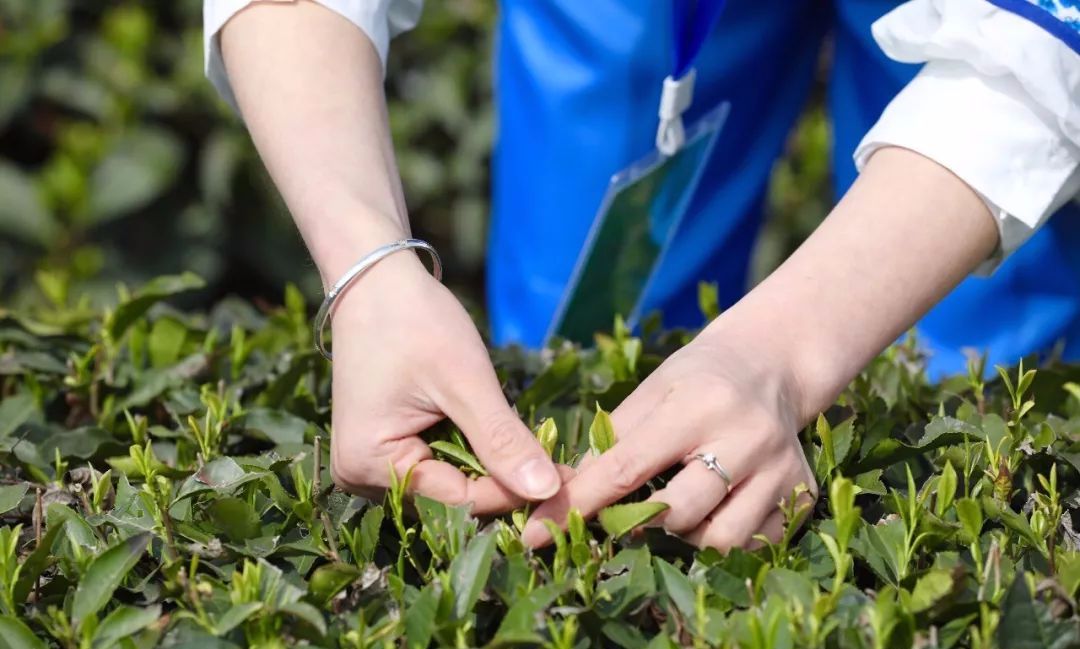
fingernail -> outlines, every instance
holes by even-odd
[[[533,458],[525,462],[518,468],[517,475],[520,484],[527,495],[531,498],[538,500],[549,498],[558,491],[560,484],[560,478],[555,468],[550,461],[539,458]]]

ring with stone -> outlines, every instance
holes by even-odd
[[[700,453],[694,456],[699,460],[711,471],[717,474],[724,481],[726,489],[730,490],[732,480],[728,472],[718,461],[715,455],[711,453]]]

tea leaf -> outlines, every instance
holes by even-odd
[[[599,455],[605,452],[615,445],[616,441],[615,432],[611,420],[610,415],[606,412],[597,403],[595,416],[589,430],[589,442],[591,450],[594,454]]]
[[[122,605],[115,609],[103,620],[94,633],[92,640],[94,647],[112,647],[117,645],[122,639],[135,634],[158,620],[161,615],[161,605],[156,605],[144,608]]]
[[[494,534],[483,534],[474,538],[458,556],[454,557],[450,567],[450,575],[454,598],[454,614],[457,619],[462,619],[471,611],[487,582],[496,546],[496,538]]]
[[[602,527],[606,533],[615,538],[623,536],[639,526],[643,525],[661,513],[670,508],[668,504],[660,502],[641,502],[635,503],[609,506],[600,511],[598,518]]]
[[[434,632],[437,618],[436,614],[438,601],[438,582],[431,582],[422,589],[419,595],[406,610],[404,618],[406,645],[409,649],[426,649],[429,645]]]
[[[18,506],[29,489],[29,484],[24,483],[14,485],[0,486],[0,514],[4,514]]]
[[[79,582],[72,601],[72,618],[78,621],[101,610],[109,601],[117,588],[143,555],[152,537],[150,533],[143,533],[126,539],[111,547],[92,561]]]
[[[112,314],[108,321],[106,332],[110,339],[117,340],[151,307],[158,302],[183,292],[202,288],[205,284],[203,280],[193,273],[184,273],[180,275],[159,277],[146,284],[129,299],[121,303]]]
[[[433,449],[454,460],[458,465],[467,467],[479,475],[488,475],[486,470],[473,453],[449,441],[441,440],[430,442],[429,446]]]
[[[16,618],[0,614],[0,649],[48,649],[48,645],[36,637],[30,629],[22,622]]]

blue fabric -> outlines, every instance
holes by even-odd
[[[652,149],[661,81],[670,72],[673,28],[671,6],[651,0],[503,0],[498,29],[496,87],[499,121],[493,180],[493,219],[489,245],[488,300],[495,341],[539,346],[611,175]],[[670,254],[646,300],[650,308],[661,308],[667,325],[699,326],[695,287],[700,279],[718,282],[723,305],[730,305],[745,293],[750,252],[760,227],[765,187],[772,167],[808,96],[825,36],[833,34],[834,62],[829,81],[829,102],[835,147],[833,165],[838,195],[856,178],[851,153],[886,105],[918,68],[889,61],[870,37],[870,23],[900,3],[894,0],[731,0],[695,63],[698,73],[690,120],[724,100],[732,101],[732,112]],[[969,278],[918,324],[919,338],[931,354],[931,375],[963,371],[965,347],[989,351],[991,363],[1012,363],[1024,354],[1048,350],[1063,339],[1067,357],[1080,356],[1080,217],[1058,215],[989,279]]]
[[[681,79],[692,67],[696,58],[722,14],[726,0],[671,0],[673,26],[674,30],[673,45],[673,55],[674,63],[672,75],[675,79]]]
[[[1080,53],[1080,0],[987,0],[991,3],[1001,8],[1019,15],[1033,22],[1057,37],[1068,45],[1075,51]]]

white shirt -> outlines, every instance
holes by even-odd
[[[920,153],[952,171],[983,198],[997,222],[1001,242],[995,255],[980,270],[987,273],[1035,232],[1057,208],[1080,193],[1080,55],[1037,24],[983,0],[910,0],[874,23],[873,35],[885,53],[897,61],[927,64],[888,106],[853,154],[860,170],[874,151],[884,146],[900,146]],[[370,38],[385,66],[390,38],[416,25],[424,0],[315,0],[351,21]],[[204,30],[207,76],[229,104],[236,104],[221,57],[217,34],[227,21],[252,0],[204,0]]]

